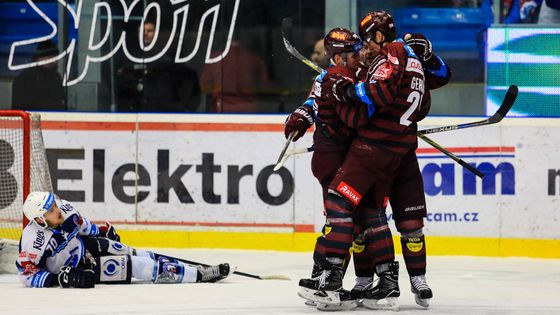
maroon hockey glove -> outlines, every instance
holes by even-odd
[[[105,237],[112,240],[119,242],[120,242],[120,237],[117,233],[115,228],[112,226],[110,222],[106,222],[104,226],[99,226],[99,230],[100,230],[99,236]]]
[[[310,106],[302,105],[294,110],[287,118],[285,122],[285,126],[284,133],[287,140],[291,133],[295,131],[296,133],[292,140],[292,141],[296,141],[305,134],[306,130],[313,125],[314,121],[314,114],[313,110]]]
[[[432,45],[430,41],[422,34],[406,34],[404,37],[405,43],[412,48],[416,55],[420,58],[422,62],[426,62],[432,59],[433,55]]]
[[[340,102],[345,103],[349,101],[349,97],[346,91],[349,87],[353,86],[353,81],[349,78],[342,75],[333,75],[327,78],[322,87],[323,93],[326,93],[326,98],[333,102]]]

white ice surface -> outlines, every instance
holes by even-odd
[[[297,297],[298,279],[308,277],[311,269],[311,253],[296,253],[256,251],[204,250],[177,250],[163,249],[158,252],[210,264],[225,262],[238,266],[238,271],[262,275],[275,274],[284,274],[291,277],[292,281],[270,280],[259,280],[233,275],[222,283],[206,284],[166,284],[99,285],[94,289],[29,289],[22,286],[15,275],[0,275],[0,314],[223,314],[315,314],[323,313],[303,304],[303,300]],[[401,263],[400,281],[401,293],[400,302],[401,314],[560,314],[560,260],[509,258],[429,257],[427,279],[435,295],[428,310],[424,310],[415,304],[410,288],[406,271]],[[374,311],[361,308],[347,313],[364,314],[396,314],[390,311]],[[353,284],[354,278],[352,270],[345,279],[345,287],[350,289]]]

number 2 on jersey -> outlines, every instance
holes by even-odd
[[[403,126],[408,126],[413,122],[407,119],[414,113],[414,112],[419,106],[421,102],[422,96],[419,91],[412,91],[409,95],[407,99],[407,101],[412,104],[411,105],[400,118],[400,124],[405,125]]]

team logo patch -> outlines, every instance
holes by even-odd
[[[118,263],[117,261],[113,259],[108,259],[103,265],[103,273],[108,276],[112,276],[113,275],[117,272],[117,267]]]
[[[419,252],[421,251],[423,247],[423,243],[420,238],[409,238],[407,243],[406,245],[408,249],[412,252]]]
[[[337,188],[337,191],[349,199],[354,205],[358,205],[362,197],[354,188],[347,184],[343,181],[341,181]]]
[[[391,75],[393,71],[393,66],[389,63],[386,62],[377,67],[377,68],[373,74],[373,78],[378,81],[382,81],[388,79]]]

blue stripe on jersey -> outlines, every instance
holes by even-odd
[[[375,110],[375,106],[374,106],[373,102],[368,96],[365,89],[365,82],[361,82],[355,85],[356,95],[357,93],[357,95],[363,103],[367,104],[368,108],[368,117],[370,117],[374,114]]]
[[[319,82],[323,82],[322,81],[324,77],[327,73],[326,69],[325,71],[324,69],[317,77],[316,75],[315,81]]]
[[[61,251],[68,245],[69,241],[77,235],[79,231],[79,228],[75,228],[73,232],[68,235],[67,239],[56,248],[51,255],[51,257],[53,257]]]
[[[446,77],[447,73],[447,66],[445,63],[439,56],[435,55],[440,65],[440,69],[438,70],[425,69],[434,75],[442,78]]]
[[[301,105],[309,107],[312,109],[313,109],[314,99],[315,98],[311,97],[309,98]]]
[[[39,271],[32,276],[31,286],[33,287],[37,287],[38,288],[43,287],[44,283],[44,279],[48,276],[49,272],[45,271]]]
[[[90,223],[89,221],[87,222],[91,224],[91,230],[90,228],[89,236],[95,236],[99,235],[99,230],[96,224],[94,223]]]
[[[407,52],[409,57],[411,56],[417,58],[418,58],[417,56],[411,47],[405,44],[404,47]]]

